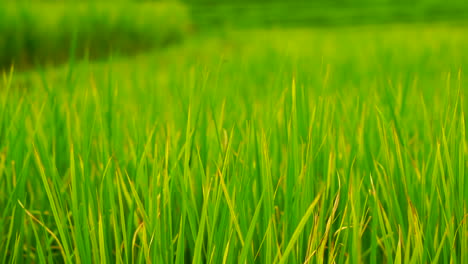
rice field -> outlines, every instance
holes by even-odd
[[[13,67],[3,71],[0,84],[0,263],[464,263],[468,263],[468,151],[466,130],[468,58],[468,29],[464,26],[437,24],[393,25],[225,30],[197,35],[175,45],[132,57],[113,57],[100,61],[71,61],[58,67],[18,71]]]
[[[104,1],[87,1],[71,4],[66,2],[34,1],[13,1],[6,2],[0,0],[0,65],[0,69],[8,70],[12,64],[19,70],[38,68],[66,63],[69,61],[87,59],[93,60],[106,58],[112,54],[129,55],[179,42],[189,33],[191,24],[188,9],[185,5],[175,2],[156,2],[134,3],[127,1],[118,1],[111,3]]]

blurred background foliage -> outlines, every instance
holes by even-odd
[[[22,1],[20,2],[2,2],[0,12],[0,66],[7,67],[14,65],[20,68],[29,68],[36,65],[43,65],[60,63],[72,58],[86,58],[93,59],[105,57],[112,53],[133,53],[151,48],[163,46],[181,40],[188,30],[189,22],[189,16],[187,8],[183,5],[175,2],[153,3],[106,2],[79,2],[81,3],[42,1]]]
[[[468,0],[333,0],[329,1],[321,0],[310,1],[302,0],[281,1],[277,0],[216,0],[183,0],[179,1],[121,0],[110,1],[72,0],[32,0],[14,1],[0,0],[0,69],[9,69],[13,64],[17,68],[30,68],[36,65],[47,65],[60,63],[72,58],[104,58],[113,53],[122,54],[131,54],[183,40],[188,35],[197,31],[217,31],[221,28],[246,27],[330,26],[391,23],[465,23],[468,18]]]
[[[317,0],[313,1],[299,0],[284,1],[276,0],[258,0],[250,1],[246,0],[232,1],[223,0],[219,1],[207,0],[186,0],[192,7],[192,15],[195,21],[201,26],[211,27],[212,25],[245,26],[259,25],[266,26],[322,26],[387,23],[429,22],[454,21],[459,22],[468,18],[468,1],[460,0],[356,0]]]

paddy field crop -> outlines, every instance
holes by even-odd
[[[468,259],[468,151],[466,130],[468,58],[468,28],[461,24],[392,24],[383,25],[282,27],[227,29],[185,35],[183,42],[131,56],[102,57],[99,61],[74,59],[54,67],[36,67],[20,70],[10,66],[3,70],[0,83],[0,263],[390,263],[466,263]]]

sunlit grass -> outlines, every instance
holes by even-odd
[[[468,234],[467,211],[468,183],[467,179],[466,92],[467,37],[465,28],[425,27],[371,27],[312,30],[262,30],[227,33],[223,38],[204,36],[189,43],[135,59],[115,60],[98,64],[72,64],[60,69],[17,74],[5,72],[0,90],[0,254],[2,262],[141,263],[236,263],[420,263],[467,263]]]

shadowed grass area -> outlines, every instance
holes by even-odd
[[[21,2],[15,3],[1,3],[0,12],[0,68],[9,68],[12,64],[17,68],[29,68],[33,66],[62,63],[70,59],[92,58],[104,58],[112,53],[129,54],[179,41],[185,37],[188,33],[190,22],[187,10],[184,5],[174,2],[164,2],[136,3],[120,1],[116,2],[84,2],[80,3],[54,2]]]
[[[466,23],[468,16],[468,2],[455,0],[451,1],[426,0],[418,1],[369,1],[365,0],[349,1],[304,1],[300,0],[284,1],[266,1],[256,0],[247,2],[243,1],[191,1],[191,10],[194,23],[202,28],[209,29],[216,28],[220,26],[226,27],[245,28],[263,26],[263,27],[332,26],[376,24],[403,23],[432,23],[437,22],[460,23]]]
[[[0,255],[2,262],[161,263],[353,263],[462,263],[468,262],[467,181],[468,152],[466,129],[467,54],[468,38],[466,27],[410,26],[405,25],[330,29],[260,30],[229,32],[223,38],[204,36],[155,54],[97,64],[72,64],[62,69],[4,75],[0,91]],[[19,79],[27,89],[19,89]]]

